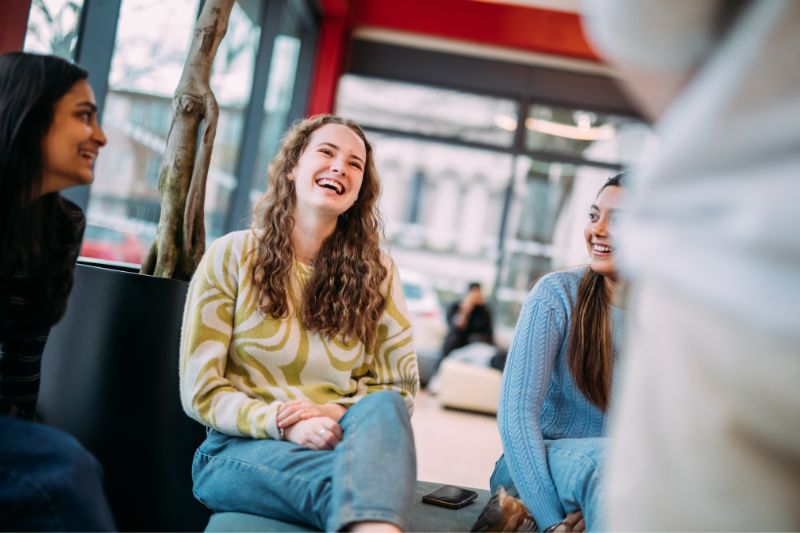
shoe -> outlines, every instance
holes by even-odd
[[[500,487],[496,493],[489,500],[471,529],[472,532],[538,532],[537,524],[523,503],[518,499],[507,494],[504,488]]]

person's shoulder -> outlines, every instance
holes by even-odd
[[[552,272],[541,277],[534,286],[529,297],[566,302],[571,301],[575,296],[580,280],[588,267],[585,266],[571,269]]]
[[[381,264],[385,267],[390,275],[393,271],[397,269],[396,264],[394,260],[388,251],[381,249],[380,252],[380,260]]]
[[[380,263],[386,270],[386,274],[384,280],[384,285],[390,286],[400,283],[400,276],[398,266],[388,251],[381,249],[380,252]]]
[[[573,293],[577,288],[588,267],[585,266],[552,272],[544,276],[540,279],[540,283],[547,285],[551,288],[570,293]]]
[[[251,229],[245,229],[232,232],[222,235],[213,241],[209,249],[235,249],[239,251],[247,250],[256,246],[257,242],[256,237]]]
[[[68,217],[74,221],[83,222],[85,217],[82,209],[78,205],[67,198],[63,196],[59,195],[58,200],[60,203],[64,212]]]
[[[250,255],[255,249],[258,242],[256,236],[251,228],[232,232],[221,236],[212,242],[205,254],[211,260],[221,261],[225,263],[232,261],[239,263]]]

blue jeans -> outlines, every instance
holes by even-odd
[[[321,530],[338,531],[357,521],[385,521],[404,527],[415,494],[416,464],[413,436],[405,403],[397,392],[384,391],[369,394],[347,410],[339,423],[343,431],[343,440],[331,451],[313,451],[288,441],[234,437],[212,430],[195,455],[193,466],[194,492],[196,497],[213,511],[232,511],[248,513],[314,527]]]
[[[94,457],[71,436],[63,431],[44,425],[6,416],[0,416],[0,531],[115,531],[116,527],[103,491],[101,467]]]
[[[580,509],[586,522],[587,531],[599,531],[605,529],[604,510],[606,501],[600,469],[603,463],[608,438],[592,438],[544,440],[550,474],[565,513],[573,512]],[[518,496],[504,456],[500,456],[490,480],[490,486],[493,494],[502,485],[512,496]],[[543,529],[553,524],[536,524]],[[527,475],[525,473],[515,473],[514,477]]]

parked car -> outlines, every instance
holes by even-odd
[[[443,310],[436,292],[433,286],[422,274],[415,271],[402,270],[400,274],[403,290],[410,316],[414,329],[414,340],[418,358],[421,380],[424,386],[437,366],[444,338],[447,332],[447,326]]]
[[[80,255],[86,257],[138,264],[142,262],[147,251],[147,244],[135,233],[112,227],[90,223],[87,226]]]

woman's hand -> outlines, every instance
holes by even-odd
[[[582,511],[578,510],[567,514],[564,520],[551,531],[558,532],[564,532],[583,533],[586,529],[585,521],[582,514]]]
[[[303,398],[288,401],[282,404],[276,416],[276,422],[279,428],[284,430],[303,420],[307,420],[316,417],[325,417],[329,418],[335,422],[339,421],[347,409],[337,404],[326,404],[322,405],[314,403],[307,399]]]
[[[299,445],[312,450],[331,450],[342,440],[342,430],[338,423],[326,416],[320,416],[299,421],[286,429],[284,435],[286,439]]]

